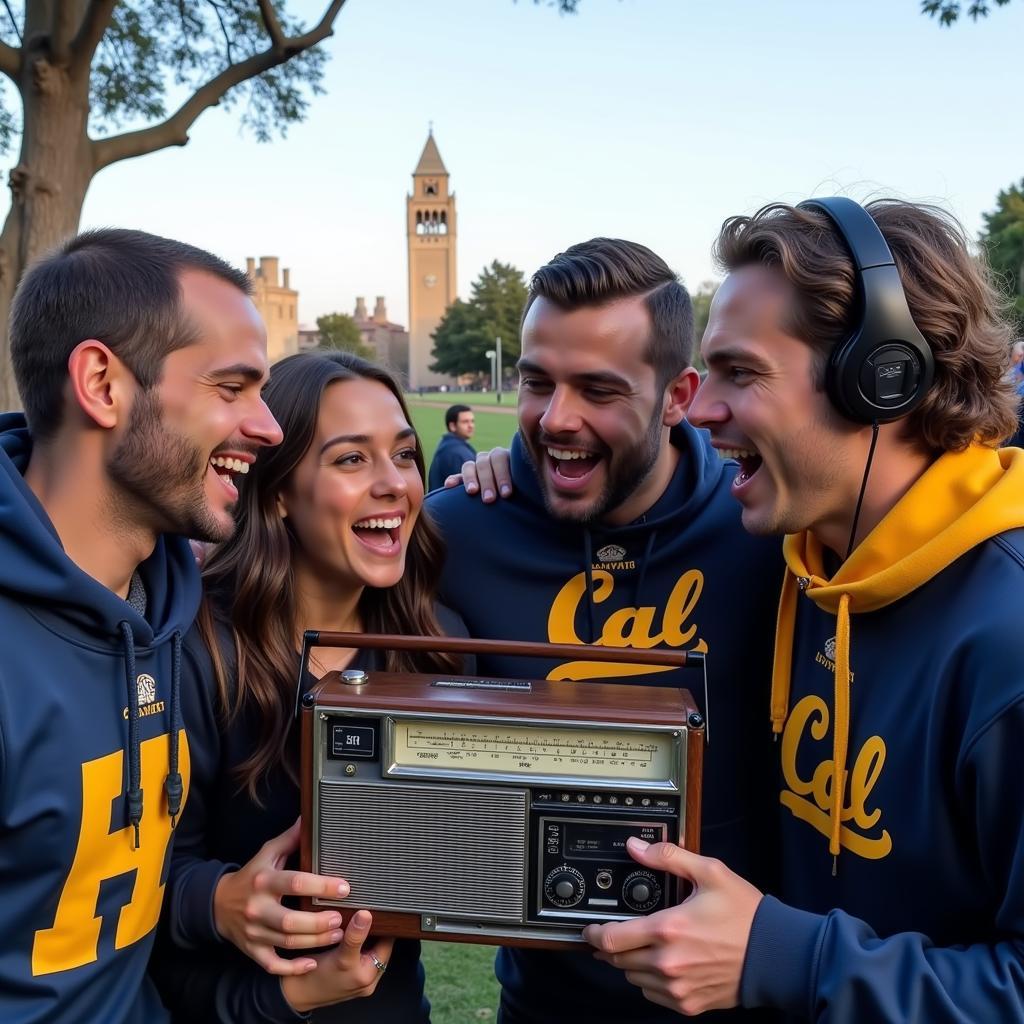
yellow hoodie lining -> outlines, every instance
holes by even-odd
[[[833,771],[830,814],[831,832],[829,848],[834,858],[840,853],[841,812],[847,777],[847,754],[850,716],[850,613],[875,611],[909,594],[974,547],[995,535],[1024,525],[1024,450],[1009,448],[998,451],[975,444],[964,451],[942,455],[866,537],[831,579],[826,579],[821,545],[807,532],[786,537],[783,547],[787,568],[779,603],[771,695],[772,731],[782,733],[789,710],[794,630],[799,588],[822,609],[837,615],[833,716]]]

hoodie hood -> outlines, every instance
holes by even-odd
[[[95,643],[99,637],[120,648],[122,641],[122,622],[129,624],[136,646],[160,645],[175,632],[186,633],[196,614],[201,594],[199,575],[186,538],[161,536],[150,556],[137,569],[147,594],[148,606],[145,617],[78,567],[68,557],[45,510],[23,479],[32,452],[32,441],[22,414],[1,414],[0,419],[0,593],[31,606],[56,632]]]

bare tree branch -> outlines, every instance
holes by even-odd
[[[23,44],[23,37],[21,29],[14,15],[8,0],[3,0],[3,5],[5,9],[13,31],[17,37],[19,42]]]
[[[74,34],[77,6],[74,0],[55,0],[53,7],[53,19],[50,35],[50,60],[56,67],[67,67],[70,63],[72,56],[71,42]]]
[[[284,45],[285,39],[281,25],[273,6],[271,0],[258,0],[262,19],[269,35],[272,45],[276,48]]]
[[[90,0],[81,24],[71,44],[72,58],[77,68],[86,68],[90,67],[97,48],[106,30],[110,24],[116,0]]]
[[[0,41],[0,72],[7,75],[11,80],[17,83],[21,64],[22,50]]]
[[[200,87],[172,116],[150,127],[95,141],[93,145],[96,171],[119,161],[147,154],[171,146],[188,144],[188,130],[205,110],[217,104],[230,88],[284,63],[295,55],[316,45],[333,34],[333,22],[347,0],[332,0],[319,23],[309,31],[295,37],[282,37],[280,43],[241,62],[230,66]]]

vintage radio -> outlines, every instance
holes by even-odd
[[[302,697],[302,869],[348,879],[352,896],[343,900],[315,899],[308,908],[341,908],[345,920],[359,907],[373,911],[375,933],[395,936],[577,949],[585,924],[643,916],[679,902],[685,894],[680,879],[641,868],[625,850],[628,836],[698,848],[704,721],[688,690],[665,687],[349,671],[330,673]],[[579,658],[579,646],[308,632],[303,641],[303,669],[311,647],[340,646]],[[598,661],[704,667],[700,654],[587,647],[585,657]]]

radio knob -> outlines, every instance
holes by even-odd
[[[544,893],[550,902],[558,907],[567,908],[574,906],[579,903],[585,893],[585,880],[578,870],[565,865],[551,871],[545,878]]]
[[[628,876],[623,884],[623,900],[632,909],[639,912],[648,910],[657,905],[661,897],[661,887],[656,879],[651,873],[644,871],[637,871]]]

